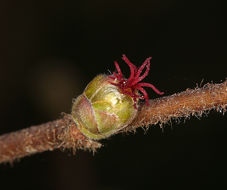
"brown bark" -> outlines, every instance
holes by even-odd
[[[173,119],[187,118],[191,116],[201,116],[211,110],[215,109],[220,112],[224,113],[226,111],[227,103],[227,80],[223,83],[219,84],[209,84],[209,83],[205,85],[201,88],[191,89],[187,89],[186,91],[161,98],[153,100],[150,100],[150,106],[142,106],[139,113],[135,119],[126,130],[130,130],[139,127],[143,126],[147,126],[150,124],[155,124],[159,123],[162,127],[162,124],[169,122]]]
[[[72,121],[70,115],[66,115],[61,119],[43,124],[42,125],[34,126],[18,131],[10,133],[0,136],[0,163],[5,162],[12,162],[16,159],[22,158],[22,157],[49,150],[51,151],[58,148],[64,149],[66,148],[70,148],[74,151],[77,149],[85,149],[96,151],[94,150],[102,145],[97,142],[95,142],[88,139],[80,132]]]
[[[0,136],[0,163],[7,162],[13,162],[14,160],[22,157],[49,150],[71,148],[75,151],[77,149],[91,150],[94,151],[102,145],[97,142],[88,139],[79,131],[69,115],[65,115],[63,118],[55,121],[21,130]],[[189,89],[183,92],[169,96],[153,100],[150,100],[150,106],[141,105],[140,111],[134,121],[125,129],[119,132],[125,132],[136,129],[138,127],[148,126],[150,124],[163,124],[168,122],[172,119],[177,119],[182,117],[187,118],[194,115],[200,116],[210,110],[215,109],[218,111],[222,111],[223,115],[226,110],[227,104],[227,80],[223,83],[219,84],[208,84],[201,88]]]

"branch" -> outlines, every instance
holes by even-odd
[[[209,84],[209,83],[205,85],[201,88],[191,89],[187,89],[186,91],[161,98],[153,100],[150,100],[150,106],[142,106],[140,111],[137,116],[134,120],[126,130],[133,130],[138,127],[151,125],[152,124],[160,124],[161,126],[166,123],[171,121],[172,119],[187,118],[191,116],[202,116],[202,114],[214,109],[218,110],[217,111],[225,113],[227,105],[227,80],[220,84]]]
[[[12,162],[17,159],[33,154],[50,150],[71,148],[74,153],[76,149],[80,149],[94,151],[102,146],[99,142],[93,141],[84,136],[77,128],[70,115],[65,114],[61,119],[25,129],[0,136],[0,163],[7,162]],[[200,116],[205,112],[214,109],[225,112],[227,105],[227,80],[223,83],[219,84],[206,84],[203,88],[189,89],[180,93],[165,97],[153,100],[150,100],[150,106],[141,105],[138,115],[130,125],[120,132],[127,132],[143,126],[147,126],[151,124],[163,124],[168,122],[172,119],[187,118],[192,115]]]
[[[64,117],[58,120],[50,122],[36,126],[32,126],[28,128],[0,136],[0,163],[4,162],[8,162],[12,163],[16,159],[18,159],[30,155],[41,152],[47,151],[47,150],[51,151],[55,149],[61,149],[72,148],[74,153],[76,149],[79,149],[95,151],[95,149],[101,147],[101,144],[90,140],[86,137],[78,130],[76,126],[72,120],[70,115],[65,114]]]

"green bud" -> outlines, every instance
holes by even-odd
[[[111,80],[108,76],[104,75],[98,75],[88,84],[84,91],[74,102],[72,108],[72,117],[75,122],[82,133],[89,138],[97,140],[109,137],[125,127],[136,117],[137,111],[133,98],[127,94],[123,94],[118,86],[111,84]]]

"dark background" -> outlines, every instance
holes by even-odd
[[[24,0],[20,1],[1,1],[0,8],[1,27],[0,32],[0,85],[1,89],[0,98],[1,115],[0,134],[17,130],[59,118],[62,112],[70,113],[72,99],[81,93],[88,82],[99,73],[107,73],[114,70],[113,60],[118,60],[123,71],[128,75],[129,71],[125,63],[121,62],[121,56],[124,52],[135,65],[140,65],[148,56],[152,56],[151,72],[145,81],[153,83],[159,89],[169,95],[189,88],[193,88],[203,80],[203,84],[210,82],[218,83],[225,80],[227,75],[226,32],[226,21],[223,15],[227,8],[219,1],[165,0],[135,1],[105,0],[95,1],[82,0],[66,1],[57,1]],[[226,115],[212,111],[208,116],[200,119],[194,118],[178,124],[173,122],[172,126],[165,126],[164,132],[157,126],[152,126],[145,135],[141,128],[136,134],[126,135],[118,135],[103,141],[104,146],[93,157],[92,153],[80,151],[74,157],[69,151],[63,152],[59,151],[47,152],[22,159],[14,164],[12,168],[9,164],[0,165],[0,189],[54,189],[58,190],[63,189],[71,190],[80,189],[104,190],[173,188],[190,189],[209,187],[217,188],[226,185],[227,181],[226,140],[227,136]],[[159,97],[149,89],[150,98]]]

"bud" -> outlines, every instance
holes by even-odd
[[[72,117],[75,122],[82,133],[89,138],[97,140],[105,138],[112,135],[125,127],[133,120],[136,115],[137,111],[133,97],[129,95],[122,93],[120,88],[118,86],[111,84],[112,79],[106,75],[98,75],[88,84],[82,95],[81,95],[74,101],[72,109]]]
[[[113,72],[113,75],[99,75],[92,80],[88,85],[82,94],[74,101],[72,109],[72,117],[75,122],[82,133],[89,138],[97,140],[101,139],[106,138],[114,134],[118,131],[124,128],[136,117],[137,111],[138,101],[143,98],[146,102],[146,105],[149,105],[149,99],[147,93],[143,87],[149,87],[153,89],[156,93],[162,95],[163,93],[158,90],[155,86],[149,83],[140,83],[148,74],[150,69],[150,63],[151,57],[147,58],[143,64],[138,68],[133,64],[129,60],[124,54],[122,58],[130,68],[130,75],[128,79],[125,79],[117,62],[114,62],[116,68],[118,73]],[[143,72],[144,68],[146,70]],[[143,95],[139,94],[142,93]]]

